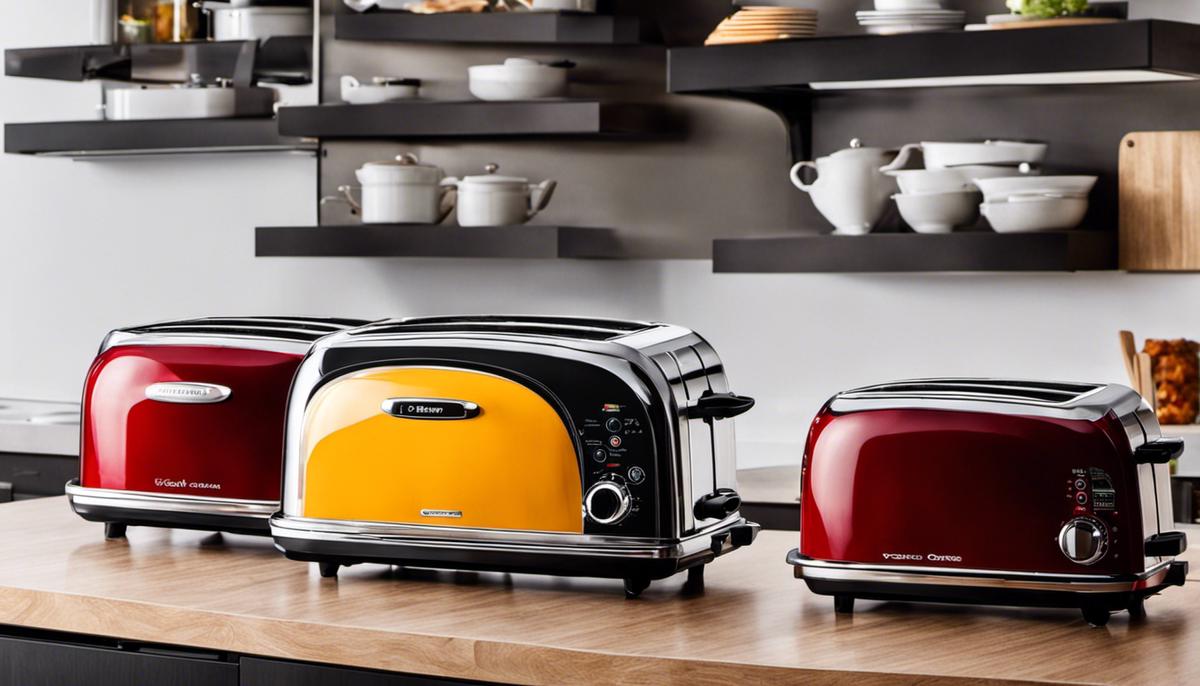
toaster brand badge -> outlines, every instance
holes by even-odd
[[[475,403],[467,401],[447,399],[413,398],[393,398],[383,401],[382,406],[382,412],[398,418],[426,420],[461,420],[474,418],[480,414],[481,408]]]
[[[433,518],[450,518],[459,519],[463,516],[461,511],[438,509],[422,509],[420,512],[422,517]]]
[[[208,404],[221,402],[229,398],[232,392],[230,388],[215,384],[183,382],[154,383],[145,389],[146,398],[160,402],[190,404]]]
[[[178,489],[209,490],[221,490],[221,484],[217,483],[192,481],[182,478],[178,479],[168,478],[155,478],[153,484],[159,488]]]
[[[963,558],[958,555],[926,554],[896,553],[883,553],[883,559],[890,561],[909,561],[920,562],[924,561],[937,562],[962,562]]]

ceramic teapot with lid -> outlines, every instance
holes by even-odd
[[[415,155],[407,153],[388,161],[368,162],[355,172],[362,189],[362,203],[355,200],[352,186],[339,186],[338,191],[344,196],[324,198],[321,202],[346,201],[356,213],[360,213],[364,223],[407,224],[440,224],[454,208],[454,189],[441,183],[445,176],[440,167],[421,163]]]
[[[458,187],[457,209],[459,225],[466,227],[517,225],[524,224],[548,206],[558,183],[550,179],[534,184],[524,177],[503,176],[496,174],[500,166],[493,163],[485,166],[486,174],[445,179],[442,184]]]
[[[811,196],[815,206],[828,221],[834,225],[836,235],[861,235],[869,233],[885,212],[892,195],[898,192],[895,179],[881,172],[880,168],[890,163],[896,156],[896,151],[882,148],[863,147],[859,139],[852,139],[850,147],[813,161],[799,162],[791,168],[790,177],[794,185]],[[805,168],[816,171],[816,179],[808,184],[802,178]]]

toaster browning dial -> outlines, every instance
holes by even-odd
[[[1062,528],[1059,534],[1059,545],[1062,552],[1067,558],[1078,564],[1085,565],[1090,565],[1100,560],[1106,552],[1108,543],[1106,527],[1099,520],[1089,517],[1078,517],[1067,522]]]
[[[603,480],[594,484],[587,492],[584,499],[585,512],[588,518],[599,524],[606,525],[613,525],[619,523],[628,516],[632,508],[632,499],[628,489],[624,485],[613,480]]]

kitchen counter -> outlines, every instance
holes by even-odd
[[[654,584],[639,601],[624,600],[620,582],[502,574],[437,572],[364,565],[343,570],[339,579],[320,579],[314,566],[282,559],[266,539],[131,527],[128,540],[104,541],[101,527],[76,518],[62,497],[0,505],[0,537],[13,542],[0,561],[0,624],[113,637],[269,657],[503,683],[553,684],[670,683],[867,683],[912,682],[944,684],[1010,680],[1085,683],[1200,683],[1200,568],[1189,577],[1193,584],[1148,600],[1146,621],[1116,615],[1107,628],[1089,629],[1077,611],[896,604],[860,601],[855,616],[834,616],[831,599],[810,594],[782,559],[795,542],[793,533],[764,531],[755,544],[709,566],[705,593],[690,597],[681,592],[682,576]]]
[[[80,408],[78,404],[0,398],[0,453],[48,455],[78,457],[80,443],[79,422]]]

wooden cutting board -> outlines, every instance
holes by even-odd
[[[1200,131],[1131,132],[1121,142],[1119,157],[1119,197],[1120,269],[1134,271],[1200,271]]]

